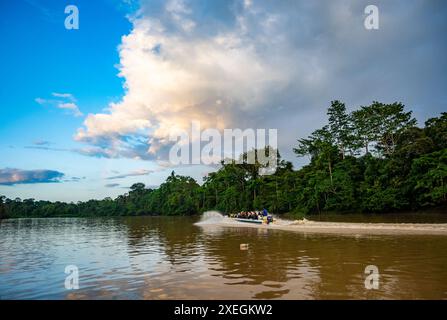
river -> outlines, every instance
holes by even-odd
[[[199,218],[173,217],[126,217],[122,218],[82,218],[14,219],[0,221],[0,299],[405,299],[447,299],[447,235],[402,235],[314,234],[255,228],[198,226],[194,224]],[[70,265],[76,267],[79,275],[79,289],[69,290],[65,288],[65,268]],[[365,288],[365,267],[375,265],[379,273],[377,290]],[[241,250],[241,244],[247,244],[246,250]]]

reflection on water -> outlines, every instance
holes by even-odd
[[[447,236],[366,236],[314,235],[254,228],[219,228],[211,226],[195,227],[193,218],[130,217],[113,219],[28,219],[0,221],[0,299],[234,299],[333,299],[373,299],[404,298],[447,299]],[[366,290],[364,268],[372,264],[378,266],[380,273],[380,290]],[[66,265],[76,265],[79,269],[79,290],[65,290],[64,285],[66,275],[64,271]],[[249,250],[239,250],[240,243],[249,243]]]

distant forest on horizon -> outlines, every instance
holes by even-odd
[[[114,199],[109,198],[73,203],[12,199],[0,195],[0,218],[35,217],[84,217],[107,216],[174,215],[192,215],[211,210],[217,210],[228,213],[265,208],[276,214],[290,213],[299,216],[328,212],[344,213],[348,212],[379,213],[422,210],[432,208],[447,208],[447,113],[428,119],[423,127],[418,127],[411,111],[406,111],[402,103],[387,104],[376,102],[348,113],[345,104],[337,100],[332,102],[327,111],[327,124],[306,138],[298,139],[293,151],[299,157],[310,156],[310,163],[295,171],[291,162],[283,160],[276,149],[278,166],[275,174],[263,176],[259,175],[260,163],[246,164],[247,153],[241,155],[243,163],[222,164],[221,168],[205,177],[203,185],[199,185],[193,178],[172,173],[157,189],[148,189],[142,182],[132,185],[129,192]]]

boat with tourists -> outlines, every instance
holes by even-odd
[[[265,209],[261,210],[263,211],[242,211],[238,213],[232,214],[228,216],[236,221],[246,223],[263,224],[267,224],[267,225],[274,222],[275,220],[272,215],[268,213],[269,212]]]

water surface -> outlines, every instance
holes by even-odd
[[[401,235],[388,236],[308,234],[268,229],[204,227],[193,225],[197,218],[131,217],[127,218],[90,219],[78,218],[56,219],[13,219],[0,221],[0,299],[258,299],[447,299],[447,236]],[[379,290],[365,290],[365,267],[369,265],[376,265],[380,270]],[[79,290],[65,290],[64,283],[66,275],[64,271],[67,265],[76,265],[79,269]],[[240,250],[241,242],[249,245],[248,250]]]

